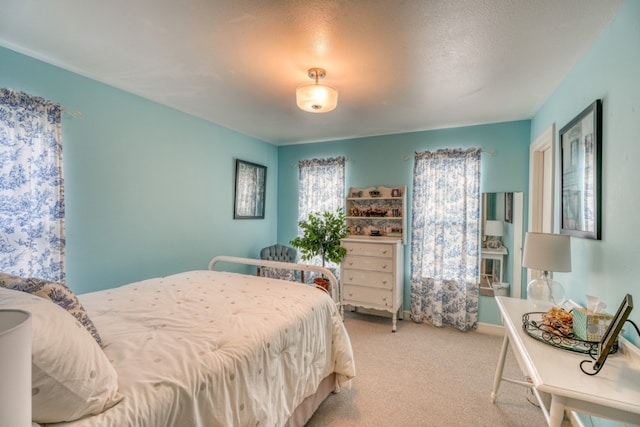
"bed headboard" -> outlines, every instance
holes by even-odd
[[[338,283],[336,277],[329,269],[320,266],[296,263],[273,261],[259,259],[227,256],[217,256],[210,261],[208,269],[213,271],[218,263],[228,263],[261,266],[266,266],[270,267],[301,271],[311,271],[323,274],[329,281],[331,285],[329,292],[333,300],[337,303],[337,295]]]

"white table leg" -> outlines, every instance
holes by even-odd
[[[493,388],[491,395],[492,404],[496,402],[498,390],[502,379],[503,371],[507,353],[509,344],[509,339],[508,334],[505,333],[500,355],[498,363],[495,374]]]
[[[566,403],[566,397],[556,396],[558,395],[552,395],[550,409],[549,423],[549,427],[561,427],[564,416],[564,414]]]

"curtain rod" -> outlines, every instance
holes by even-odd
[[[290,163],[290,167],[294,168],[298,167],[299,162],[294,162],[296,163]],[[347,158],[345,158],[345,163],[349,162],[354,163],[355,163],[355,160]]]
[[[496,150],[494,149],[491,149],[487,150],[481,150],[481,153],[484,153],[492,156],[496,154]],[[414,153],[410,155],[402,155],[402,160],[406,161],[410,159],[415,157]]]

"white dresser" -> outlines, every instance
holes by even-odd
[[[342,310],[346,304],[355,308],[359,307],[390,312],[392,316],[392,332],[396,331],[397,318],[403,319],[403,297],[404,277],[403,247],[401,238],[379,237],[357,237],[351,236],[341,240],[341,245],[346,248],[347,253],[341,263],[341,283],[340,298]]]

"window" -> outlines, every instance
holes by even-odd
[[[480,245],[479,233],[480,219],[480,149],[458,150],[447,149],[434,152],[415,153],[412,211],[411,274],[411,315],[413,320],[420,322],[426,319],[436,327],[448,323],[462,330],[475,329],[477,322],[478,288]]]
[[[305,221],[310,213],[329,211],[335,212],[339,208],[344,208],[345,182],[345,157],[305,160],[299,161],[299,187],[298,210],[298,221]],[[309,262],[312,264],[322,265],[320,257]],[[336,265],[330,265],[327,267],[335,269]],[[298,235],[302,234],[298,229]]]
[[[61,121],[62,108],[41,98],[8,89],[0,89],[0,265],[1,271],[24,277],[34,277],[54,281],[65,281],[64,257],[65,253],[63,179],[62,170]]]

